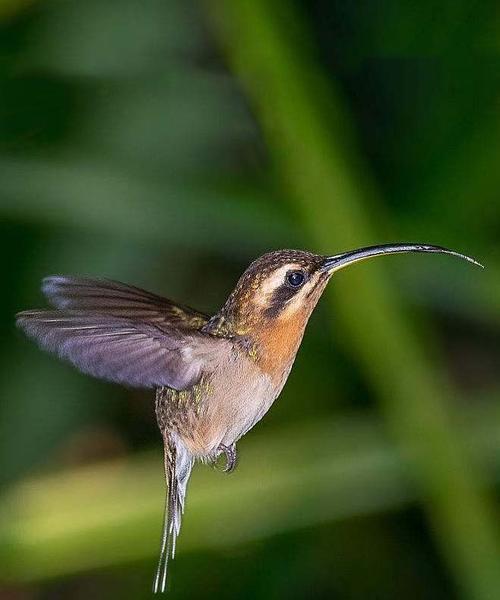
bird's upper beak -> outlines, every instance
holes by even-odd
[[[332,273],[356,262],[378,256],[399,253],[419,252],[442,253],[452,255],[468,261],[478,266],[483,267],[479,262],[472,258],[463,254],[443,247],[424,244],[400,243],[396,244],[387,244],[365,247],[331,256],[325,258],[321,269],[330,273]]]

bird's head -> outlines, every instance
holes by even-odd
[[[371,246],[330,256],[319,255],[305,251],[295,250],[280,250],[267,253],[255,260],[244,272],[224,306],[215,318],[218,331],[223,334],[238,335],[244,336],[279,324],[283,326],[293,323],[297,326],[304,326],[332,275],[341,269],[357,262],[378,256],[397,253],[418,252],[443,253],[453,255],[477,264],[475,260],[462,254],[442,247],[423,244],[402,243]]]

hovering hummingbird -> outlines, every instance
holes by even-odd
[[[153,592],[166,591],[168,559],[174,556],[176,539],[179,533],[187,485],[195,460],[215,462],[220,455],[225,455],[225,471],[231,472],[236,464],[236,442],[261,419],[281,392],[290,372],[308,320],[331,276],[344,267],[372,257],[396,253],[423,252],[451,254],[481,266],[473,259],[457,252],[438,246],[405,243],[373,246],[329,256],[324,256],[298,250],[283,250],[267,253],[250,264],[220,310],[212,317],[135,287],[113,281],[75,277],[53,276],[44,279],[42,289],[55,310],[32,310],[17,314],[17,324],[42,347],[73,363],[78,369],[93,376],[129,386],[156,389],[155,406],[157,421],[163,439],[166,497],[160,558],[153,586]]]

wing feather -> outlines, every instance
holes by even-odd
[[[146,318],[151,322],[161,322],[167,319],[169,324],[175,323],[177,326],[200,329],[208,320],[207,316],[191,308],[174,303],[166,298],[127,284],[110,280],[78,277],[50,276],[45,278],[42,283],[42,290],[49,301],[55,308],[75,310],[79,309],[104,311],[109,315],[125,318],[129,317]]]
[[[135,287],[113,281],[54,276],[44,280],[42,289],[56,310],[37,310],[21,312],[17,316],[17,324],[29,336],[35,339],[41,347],[66,359],[82,371],[99,378],[135,387],[154,387],[165,386],[180,390],[189,388],[201,378],[204,365],[204,348],[211,345],[211,339],[197,329],[207,322],[207,317],[189,308],[178,306],[170,301]]]

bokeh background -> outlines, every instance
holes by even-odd
[[[359,246],[390,241],[422,241],[448,246],[477,257],[488,266],[484,271],[446,256],[408,255],[360,264],[336,275],[312,319],[288,385],[266,418],[239,444],[240,464],[233,476],[200,465],[192,478],[177,556],[171,567],[171,598],[493,599],[500,597],[500,402],[500,220],[499,5],[493,1],[365,2],[266,0],[1,0],[0,5],[0,240],[2,279],[0,322],[0,597],[7,599],[56,598],[148,598],[157,558],[163,507],[162,453],[150,394],[89,379],[40,351],[13,328],[15,311],[44,305],[38,286],[43,275],[59,273],[105,276],[142,286],[210,313],[218,309],[250,259],[270,249],[293,247],[333,253]]]

